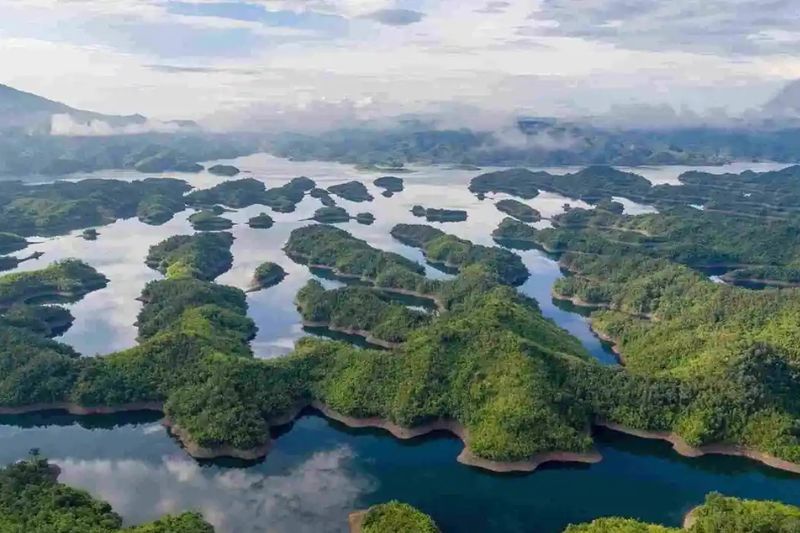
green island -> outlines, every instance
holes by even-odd
[[[553,227],[539,230],[506,218],[492,234],[497,241],[515,241],[538,246],[549,252],[558,253],[568,250],[587,253],[639,254],[671,260],[697,269],[722,268],[727,271],[722,278],[734,282],[741,280],[780,286],[792,285],[797,281],[800,264],[800,246],[794,236],[800,231],[800,222],[780,219],[767,220],[755,225],[751,217],[699,210],[689,207],[667,207],[659,212],[636,215],[622,214],[618,202],[600,202],[595,209],[573,208],[552,218]]]
[[[540,190],[552,192],[591,203],[596,203],[618,195],[637,202],[655,205],[659,207],[699,205],[706,211],[755,218],[790,220],[800,212],[800,166],[795,165],[780,170],[763,172],[745,171],[739,174],[727,174],[719,175],[698,171],[689,171],[679,175],[680,186],[652,185],[642,176],[605,166],[590,166],[574,173],[556,175],[541,171],[532,171],[522,168],[510,169],[482,174],[472,179],[469,188],[475,194],[485,194],[491,192],[501,192],[527,199],[535,197]]]
[[[222,182],[208,189],[197,190],[186,195],[186,202],[192,206],[200,207],[218,204],[237,209],[254,205],[265,205],[278,212],[292,212],[298,203],[302,201],[306,192],[312,190],[315,186],[313,181],[305,177],[298,177],[291,180],[282,186],[267,189],[263,182],[252,178],[247,178]]]
[[[0,255],[12,253],[24,249],[30,244],[25,238],[15,234],[0,232]]]
[[[375,505],[364,511],[351,513],[349,517],[350,533],[440,533],[439,529],[430,516],[407,504],[395,500],[382,504]]]
[[[375,216],[371,213],[367,212],[357,213],[355,218],[358,223],[365,225],[369,225],[373,224],[375,220]]]
[[[74,320],[73,316],[69,310],[57,305],[45,305],[15,304],[3,312],[1,320],[4,324],[28,330],[51,338],[59,335],[68,330]]]
[[[579,341],[544,317],[535,301],[509,287],[508,267],[492,252],[473,253],[453,280],[427,280],[419,263],[372,247],[342,230],[321,224],[295,229],[286,246],[287,255],[300,262],[374,285],[330,292],[312,285],[299,297],[323,318],[334,317],[343,328],[382,328],[381,333],[398,333],[391,325],[399,322],[406,330],[391,351],[362,349],[343,343],[310,338],[301,340],[291,355],[273,360],[254,360],[248,342],[256,334],[243,291],[206,281],[213,277],[199,265],[145,286],[138,322],[140,346],[102,357],[76,358],[73,350],[29,329],[7,326],[0,330],[19,351],[0,354],[0,403],[7,414],[58,406],[78,414],[147,408],[165,411],[165,422],[195,458],[229,456],[252,459],[264,456],[269,448],[269,428],[292,420],[303,407],[311,406],[348,425],[381,427],[404,439],[438,430],[451,431],[466,443],[459,461],[495,471],[530,471],[547,461],[594,462],[601,459],[592,447],[592,423],[650,438],[669,440],[681,454],[723,453],[745,455],[775,467],[798,471],[797,403],[798,375],[791,350],[793,330],[781,316],[722,345],[708,341],[698,357],[696,333],[677,334],[667,312],[682,304],[661,296],[662,306],[630,308],[660,316],[653,322],[618,311],[608,311],[606,323],[623,330],[622,351],[640,335],[655,335],[665,326],[663,353],[679,349],[663,362],[631,353],[631,367],[604,367],[587,355]],[[439,313],[414,324],[399,319],[393,303],[375,297],[380,290],[419,295],[437,302]],[[742,289],[721,287],[735,298],[718,310],[700,310],[697,320],[729,315],[731,327],[742,324],[734,319],[751,295]],[[349,301],[353,294],[369,302],[387,322],[361,322],[364,313]],[[677,292],[658,271],[640,301],[663,284],[669,294],[685,295],[690,289],[679,285]],[[645,274],[612,266],[601,269],[616,276],[632,271],[636,281],[621,280],[623,289],[650,282]],[[712,284],[680,265],[673,266],[698,278],[702,304],[714,299]],[[412,226],[409,234],[422,242],[439,230]],[[188,250],[175,254],[174,263],[183,265],[196,249],[183,238]],[[788,298],[765,291],[775,310]],[[225,239],[225,234],[198,234],[190,239]],[[782,335],[788,348],[767,344]],[[158,245],[163,251],[183,248]]]
[[[214,529],[197,513],[188,512],[177,515],[168,515],[148,524],[132,527],[123,527],[122,518],[105,502],[94,498],[85,491],[76,489],[58,482],[59,468],[34,453],[28,460],[9,465],[0,470],[0,530],[11,533],[19,532],[110,533],[120,532],[135,533],[213,533]]]
[[[91,241],[95,240],[99,237],[99,233],[96,229],[92,228],[87,228],[89,229],[86,229],[82,232],[81,237],[85,240]]]
[[[430,318],[427,313],[409,309],[403,305],[393,302],[387,294],[364,287],[347,287],[326,291],[318,281],[312,280],[297,293],[296,302],[306,327],[324,327],[330,330],[363,337],[371,344],[387,348],[392,348],[405,341],[413,330],[429,322]]]
[[[523,222],[537,222],[542,219],[539,211],[519,201],[511,199],[499,200],[495,205],[498,210],[506,214]]]
[[[266,262],[259,265],[255,270],[251,290],[257,290],[269,288],[278,284],[285,278],[287,274],[281,266],[272,262]]]
[[[366,187],[363,183],[356,181],[351,181],[344,183],[330,186],[327,190],[332,194],[353,202],[364,202],[373,200],[373,196],[370,195]]]
[[[148,266],[160,272],[169,278],[194,277],[205,280],[211,280],[225,272],[232,266],[233,257],[230,251],[234,238],[229,232],[214,232],[212,233],[199,233],[192,235],[179,235],[173,236],[151,247],[145,261]]]
[[[432,263],[442,265],[446,268],[457,270],[473,264],[480,263],[488,266],[489,270],[495,273],[499,282],[511,285],[519,285],[529,278],[529,272],[518,255],[501,248],[476,245],[468,241],[446,233],[436,228],[424,225],[398,224],[392,228],[391,235],[404,244],[422,249],[426,259]]]
[[[691,511],[685,518],[683,528],[674,528],[641,522],[633,519],[617,518],[601,518],[587,524],[570,525],[563,533],[677,533],[681,532],[698,533],[753,533],[757,532],[774,533],[797,531],[800,527],[800,508],[793,506],[770,501],[745,500],[726,496],[716,493],[707,495],[704,503]]]
[[[108,224],[119,219],[137,216],[145,223],[156,224],[162,223],[184,208],[183,196],[191,187],[183,181],[165,178],[150,178],[129,183],[117,180],[88,179],[75,182],[60,181],[42,185],[27,185],[18,181],[9,181],[0,183],[0,226],[5,232],[0,240],[6,253],[20,247],[22,242],[6,233],[21,237],[36,235],[55,235],[67,233],[73,230]],[[155,204],[160,206],[156,217]]]
[[[192,226],[192,228],[198,231],[220,231],[229,229],[233,227],[233,222],[226,218],[220,216],[213,210],[201,210],[189,216],[188,221]]]
[[[232,177],[237,175],[241,172],[238,168],[232,165],[217,164],[208,168],[208,172],[217,176]]]
[[[253,217],[248,220],[248,226],[254,229],[267,229],[271,228],[274,224],[274,220],[266,213],[263,212]]]
[[[341,223],[350,221],[351,217],[349,213],[343,208],[338,206],[328,207],[323,206],[317,209],[311,218],[317,222],[326,223]]]
[[[335,201],[327,190],[315,187],[308,192],[309,196],[320,200],[321,204],[326,207],[333,207],[337,205]]]
[[[384,176],[376,179],[372,182],[375,186],[384,189],[381,194],[386,197],[391,197],[396,193],[402,192],[404,189],[404,179],[392,176]]]
[[[414,216],[426,218],[427,221],[432,222],[461,222],[467,220],[468,215],[466,211],[462,210],[428,208],[418,205],[412,207],[411,211]]]
[[[5,310],[17,304],[36,303],[47,301],[76,301],[88,293],[106,286],[108,282],[107,278],[85,263],[76,259],[67,259],[52,264],[41,270],[12,273],[0,276],[0,310]]]

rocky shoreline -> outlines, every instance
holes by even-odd
[[[437,420],[412,428],[403,427],[378,417],[356,418],[341,414],[316,401],[311,403],[311,407],[319,411],[328,418],[332,419],[353,428],[376,428],[386,430],[397,438],[405,440],[420,437],[436,431],[446,431],[458,437],[464,444],[464,448],[457,458],[459,463],[498,473],[525,472],[532,472],[543,464],[551,462],[563,462],[598,463],[602,458],[600,454],[596,452],[583,453],[569,452],[548,452],[535,455],[527,460],[515,461],[495,461],[478,457],[469,450],[469,437],[467,429],[457,421],[444,419]]]
[[[761,463],[767,466],[792,473],[800,474],[800,464],[781,459],[766,453],[754,450],[741,446],[729,444],[712,444],[696,447],[689,444],[681,437],[675,433],[640,430],[626,427],[615,423],[604,421],[597,421],[594,425],[640,438],[655,440],[662,440],[670,443],[674,451],[682,456],[695,458],[707,455],[723,455],[744,457]]]
[[[404,440],[416,438],[438,431],[446,431],[458,437],[464,444],[464,448],[457,458],[459,463],[498,473],[532,472],[545,463],[578,463],[593,464],[602,460],[601,454],[595,451],[583,453],[558,451],[541,453],[521,461],[495,461],[475,456],[469,449],[469,435],[467,429],[456,420],[440,419],[412,428],[403,427],[379,417],[357,418],[341,414],[318,401],[297,403],[286,414],[266,420],[269,427],[275,427],[288,424],[295,420],[305,408],[310,407],[322,413],[325,417],[339,422],[351,428],[376,428],[386,430],[395,437]],[[669,442],[677,453],[686,457],[698,457],[706,455],[723,455],[744,457],[774,468],[800,475],[800,464],[781,459],[766,453],[733,444],[712,444],[696,447],[690,445],[678,435],[673,433],[633,429],[609,421],[597,420],[593,425],[640,438]],[[63,411],[80,416],[102,414],[107,415],[141,411],[163,412],[163,402],[140,402],[110,407],[97,406],[88,407],[69,402],[55,402],[34,404],[18,407],[0,407],[0,415],[19,415],[47,411]],[[209,448],[201,446],[194,441],[189,433],[167,418],[161,421],[181,443],[189,455],[197,459],[233,458],[251,461],[261,459],[268,454],[270,447],[269,439],[262,445],[248,449],[239,449],[228,446]]]
[[[303,327],[312,328],[324,328],[331,331],[360,337],[364,339],[367,343],[387,349],[396,349],[401,343],[392,342],[377,338],[369,331],[351,328],[345,328],[333,326],[327,322],[304,321],[301,322]]]

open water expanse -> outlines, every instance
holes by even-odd
[[[162,427],[156,414],[85,417],[48,413],[18,417],[0,417],[0,463],[15,461],[35,446],[63,469],[61,480],[109,501],[129,525],[153,519],[164,513],[190,509],[201,511],[221,532],[345,532],[348,513],[392,498],[405,501],[432,515],[445,532],[559,532],[569,523],[617,514],[675,526],[710,491],[751,498],[774,499],[800,505],[800,476],[769,469],[749,460],[726,457],[682,458],[666,444],[600,431],[596,438],[603,461],[595,465],[547,467],[527,475],[497,475],[458,464],[455,460],[462,446],[459,440],[441,434],[403,443],[380,431],[349,429],[309,412],[290,426],[280,429],[269,456],[258,465],[229,462],[200,463],[190,458]],[[142,304],[136,300],[146,283],[161,276],[143,263],[149,247],[172,235],[193,233],[186,210],[162,226],[148,226],[133,218],[100,227],[97,241],[82,240],[79,232],[42,240],[17,254],[44,251],[42,258],[22,263],[18,269],[40,269],[56,259],[79,257],[110,278],[108,286],[69,306],[76,321],[60,339],[87,356],[99,356],[136,345],[135,318]],[[504,217],[493,205],[503,194],[479,200],[466,189],[470,179],[481,172],[423,166],[403,175],[406,190],[386,199],[372,183],[379,173],[360,173],[350,166],[318,162],[293,162],[260,154],[231,161],[244,172],[238,176],[260,178],[271,188],[303,174],[324,187],[354,179],[363,181],[375,198],[372,202],[355,203],[335,198],[352,215],[370,211],[377,219],[370,227],[352,221],[338,226],[380,248],[423,262],[420,251],[396,242],[388,232],[396,223],[425,223],[409,212],[413,205],[467,210],[467,222],[431,224],[477,243],[492,245],[491,232]],[[321,204],[307,196],[292,214],[273,213],[261,205],[223,214],[234,221],[233,267],[216,281],[246,289],[257,266],[264,261],[278,262],[289,274],[279,286],[248,294],[249,313],[260,329],[252,347],[257,357],[270,358],[284,356],[305,333],[293,303],[294,295],[314,274],[284,256],[282,248],[292,230],[311,223],[307,220]],[[615,364],[614,356],[591,332],[585,317],[551,301],[551,287],[561,274],[555,261],[539,250],[518,251],[532,275],[520,290],[538,301],[543,313],[581,340],[591,354],[606,364]],[[587,207],[585,203],[544,192],[527,203],[548,217],[562,211],[564,205]],[[677,174],[689,168],[652,167],[636,170],[655,183],[676,183]],[[202,189],[227,179],[205,173],[186,175],[168,173]],[[264,210],[276,221],[271,229],[250,229],[245,221]],[[781,168],[773,164],[737,165],[708,169],[717,172]],[[89,175],[126,180],[147,177],[140,173],[113,171]],[[645,212],[652,208],[624,200],[627,213]],[[427,272],[430,277],[448,276],[428,264]]]

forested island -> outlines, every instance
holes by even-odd
[[[258,290],[268,288],[278,284],[285,278],[287,274],[281,266],[272,262],[265,262],[258,266],[255,271],[251,288],[251,290]]]
[[[218,231],[230,229],[233,225],[232,221],[218,215],[216,211],[212,210],[201,210],[189,216],[188,221],[196,231]]]
[[[385,190],[381,193],[386,197],[391,197],[396,193],[402,192],[404,189],[404,179],[392,176],[384,176],[374,180],[372,184]]]
[[[511,199],[497,201],[496,206],[498,210],[511,216],[523,222],[536,222],[542,219],[540,212],[524,203]]]
[[[363,202],[372,201],[373,197],[369,193],[363,183],[356,181],[352,181],[327,187],[328,192],[350,201],[355,202]]]
[[[411,211],[414,216],[426,218],[427,221],[432,222],[461,222],[467,220],[468,215],[466,211],[460,210],[433,208],[426,208],[419,205],[413,206]]]
[[[206,280],[212,280],[229,269],[232,265],[233,259],[230,248],[233,242],[233,235],[227,232],[217,232],[213,233],[200,233],[192,235],[178,235],[171,237],[160,243],[151,247],[146,258],[146,264],[170,278],[193,277]]]
[[[254,229],[267,229],[271,228],[274,224],[274,220],[266,213],[263,212],[258,215],[249,219],[248,222],[248,226]]]

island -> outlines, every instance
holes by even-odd
[[[352,513],[349,517],[350,533],[440,533],[439,529],[430,516],[407,504],[396,501],[391,501],[386,503],[373,506],[365,511]]]
[[[207,210],[201,210],[189,216],[188,221],[196,231],[219,231],[229,229],[233,227],[233,222],[226,218],[218,216],[216,211],[211,209]]]
[[[373,197],[369,193],[363,183],[356,181],[350,181],[344,183],[331,186],[327,189],[330,193],[353,202],[359,202],[372,201]]]
[[[335,201],[327,190],[319,188],[314,188],[308,193],[311,197],[319,199],[323,206],[328,207],[333,207],[337,205]]]
[[[261,264],[256,268],[250,290],[251,292],[272,287],[280,283],[285,278],[287,274],[281,266],[272,262],[266,262]]]
[[[260,214],[253,217],[248,220],[248,226],[254,229],[269,229],[274,225],[274,221],[267,213],[261,212]]]
[[[228,232],[215,232],[213,233],[200,233],[192,235],[175,235],[149,248],[146,260],[147,266],[164,274],[169,278],[194,277],[204,280],[212,280],[232,267],[233,259],[230,249],[233,243],[233,236]]]
[[[176,515],[168,515],[148,524],[131,527],[123,527],[123,520],[107,503],[93,498],[88,492],[76,489],[58,482],[60,468],[39,456],[38,450],[32,450],[30,458],[7,466],[0,471],[0,523],[5,531],[31,532],[36,531],[44,532],[49,531],[105,533],[212,533],[214,529],[198,513],[188,512]]]
[[[430,316],[425,312],[409,309],[404,305],[393,303],[388,294],[362,287],[347,287],[326,291],[318,281],[312,279],[297,293],[296,302],[305,327],[322,327],[339,332],[363,337],[368,343],[385,348],[392,348],[405,341],[411,332],[430,321]]]
[[[84,230],[81,234],[81,238],[85,239],[83,240],[93,241],[97,239],[99,235],[99,233],[96,229],[92,228],[89,228]]]
[[[524,222],[532,223],[541,220],[541,215],[539,211],[519,201],[511,199],[499,200],[495,205],[497,209],[502,212],[507,214],[512,217]]]
[[[372,183],[377,187],[384,189],[382,194],[387,197],[391,197],[393,194],[404,191],[404,179],[392,176],[377,177]]]
[[[151,217],[155,204],[160,204],[161,218],[170,217],[185,207],[183,196],[191,187],[184,181],[167,178],[149,178],[128,182],[116,180],[90,179],[73,182],[65,181],[36,185],[27,185],[21,182],[6,182],[0,190],[0,226],[4,233],[0,240],[0,246],[6,249],[5,253],[18,249],[23,244],[19,237],[61,235],[74,230],[105,225],[122,218],[140,216],[145,221],[156,223]]]
[[[726,496],[716,493],[712,493],[706,496],[705,502],[688,513],[685,518],[682,528],[674,528],[645,523],[634,519],[620,518],[601,518],[586,524],[569,525],[564,533],[701,533],[753,533],[758,531],[771,532],[794,531],[800,521],[800,508],[772,501],[745,500]]]
[[[15,234],[10,233],[0,232],[0,255],[12,253],[24,249],[30,244],[25,238]]]
[[[153,155],[143,158],[134,165],[135,170],[144,173],[159,173],[173,171],[173,172],[196,173],[203,171],[204,167],[195,162],[183,158],[181,154],[173,150],[163,150]]]
[[[306,193],[315,187],[314,181],[304,177],[294,178],[282,186],[267,189],[264,182],[251,178],[247,178],[222,182],[208,189],[197,190],[190,193],[186,196],[186,202],[192,206],[201,207],[218,204],[237,209],[257,205],[265,205],[278,212],[292,212],[298,203],[302,201]]]
[[[367,212],[363,212],[357,214],[355,218],[358,223],[366,225],[370,225],[374,223],[376,217],[371,213]]]
[[[348,222],[351,218],[348,212],[342,207],[334,206],[336,207],[322,207],[316,210],[312,218],[314,220],[323,223],[337,223]]]
[[[85,295],[106,286],[109,280],[89,265],[77,259],[67,259],[53,263],[44,269],[12,273],[0,276],[0,310],[5,310],[17,304],[55,302],[66,302],[77,301]]]
[[[519,256],[507,250],[501,248],[476,245],[468,241],[446,233],[432,226],[408,224],[398,224],[392,228],[391,235],[404,244],[422,249],[426,259],[434,265],[440,265],[447,269],[459,270],[471,265],[479,263],[484,265],[497,276],[499,282],[511,285],[520,285],[529,278],[529,273]]]
[[[468,215],[466,211],[462,210],[428,208],[418,205],[414,205],[411,210],[413,215],[419,217],[423,217],[430,222],[461,222],[467,220]]]
[[[208,168],[208,172],[217,176],[232,177],[237,175],[241,172],[238,168],[232,165],[217,164]]]

